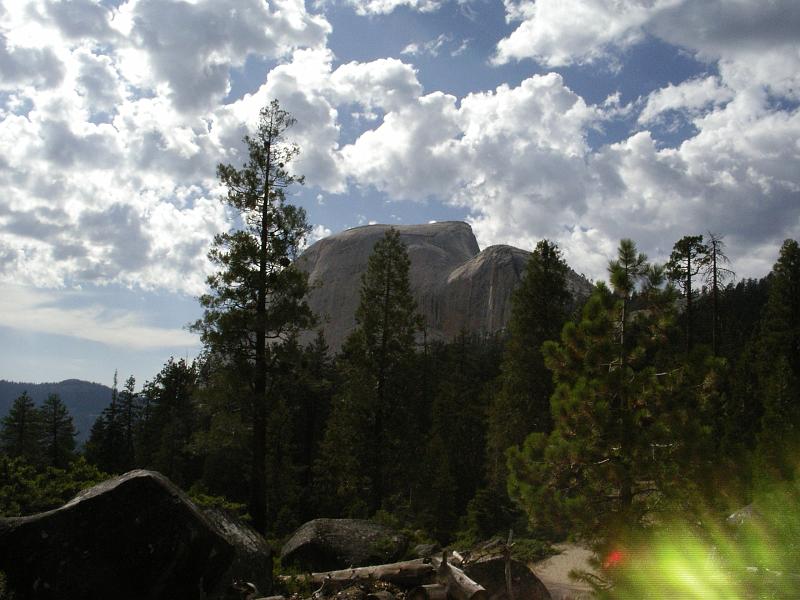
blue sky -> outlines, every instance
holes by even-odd
[[[39,382],[74,377],[109,383],[115,371],[151,379],[169,356],[194,356],[198,339],[183,328],[200,314],[197,301],[209,268],[205,257],[212,235],[230,226],[214,176],[216,163],[241,163],[243,137],[265,103],[275,96],[299,120],[292,134],[303,150],[295,169],[308,180],[291,198],[306,208],[315,239],[368,222],[413,223],[452,219],[469,221],[481,245],[508,243],[529,249],[543,236],[557,241],[575,270],[600,279],[620,237],[632,237],[654,260],[663,260],[679,237],[709,231],[724,234],[735,269],[740,276],[764,276],[774,262],[781,240],[800,234],[800,3],[792,0],[328,0],[315,3],[298,0],[4,0],[0,10],[0,378]]]

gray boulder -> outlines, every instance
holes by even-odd
[[[405,552],[408,542],[406,537],[386,527],[370,521],[355,519],[332,519],[322,518],[307,522],[295,531],[280,551],[283,564],[294,564],[305,571],[316,572],[388,563],[399,560]]]
[[[337,351],[355,325],[354,315],[359,302],[361,279],[374,246],[390,227],[394,227],[407,247],[411,264],[410,285],[420,312],[426,319],[428,339],[450,340],[463,330],[480,335],[496,333],[506,327],[511,313],[511,294],[522,278],[530,252],[509,246],[491,246],[481,252],[470,226],[463,222],[441,222],[421,225],[373,225],[354,228],[325,238],[310,246],[298,260],[298,266],[309,274],[309,278],[314,287],[308,297],[309,306],[324,320],[322,325],[328,345]],[[570,270],[567,284],[576,298],[586,298],[591,291],[591,283]]]
[[[162,475],[151,471],[137,470],[109,480],[82,492],[61,508],[31,516],[0,520],[0,569],[6,573],[9,588],[17,598],[84,598],[152,599],[165,598],[201,599],[222,597],[235,578],[258,582],[261,592],[269,591],[271,580],[271,555],[269,547],[255,532],[219,513],[209,518],[189,500],[187,496]]]

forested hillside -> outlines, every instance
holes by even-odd
[[[83,443],[88,437],[93,423],[108,403],[111,395],[111,388],[101,384],[74,379],[70,379],[59,382],[47,383],[29,383],[0,380],[0,417],[6,416],[16,398],[25,392],[38,404],[43,403],[50,394],[58,394],[74,418],[78,443]]]

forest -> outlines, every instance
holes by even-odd
[[[81,489],[111,475],[142,467],[159,471],[187,491],[197,503],[234,510],[270,539],[280,540],[305,521],[321,516],[371,518],[406,531],[415,539],[465,547],[513,530],[520,552],[541,553],[549,542],[575,538],[593,543],[601,557],[638,544],[673,544],[675,530],[703,544],[728,514],[755,501],[764,506],[766,524],[783,524],[770,540],[798,539],[797,496],[800,359],[800,247],[795,239],[783,242],[772,271],[760,279],[737,279],[721,234],[692,232],[676,241],[666,264],[653,263],[625,238],[608,264],[607,281],[597,281],[589,298],[572,298],[566,287],[567,266],[557,245],[542,239],[532,251],[506,331],[490,337],[463,333],[451,341],[429,341],[409,287],[409,262],[405,247],[392,229],[374,248],[362,280],[356,326],[338,353],[331,353],[321,332],[311,344],[301,345],[299,333],[317,328],[318,320],[304,301],[309,279],[293,266],[309,230],[303,210],[286,201],[285,190],[303,181],[288,168],[300,150],[285,138],[295,121],[274,102],[262,110],[258,131],[245,139],[250,155],[245,166],[220,165],[217,174],[241,228],[216,235],[208,255],[215,268],[200,302],[205,315],[190,327],[201,335],[204,351],[193,361],[172,358],[141,388],[131,376],[119,385],[115,374],[112,396],[83,447],[77,448],[71,416],[56,394],[39,407],[22,393],[0,426],[0,515],[17,516],[57,507]],[[758,553],[758,541],[724,544],[718,536],[714,546],[774,572],[800,572],[795,552]],[[608,575],[634,599],[641,583],[635,572],[621,569]]]

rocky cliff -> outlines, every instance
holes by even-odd
[[[530,252],[509,246],[497,245],[480,250],[470,226],[463,222],[442,222],[420,225],[394,225],[407,247],[411,263],[410,282],[419,310],[426,320],[428,339],[451,339],[463,330],[481,334],[495,333],[506,326],[510,317],[512,292],[521,279]],[[321,317],[326,339],[332,349],[337,350],[355,325],[354,315],[358,305],[361,279],[373,247],[391,225],[371,225],[351,229],[316,242],[305,251],[298,261],[301,268],[308,272],[313,288],[309,296],[309,305]],[[568,284],[574,295],[584,297],[591,291],[591,283],[570,270]]]

